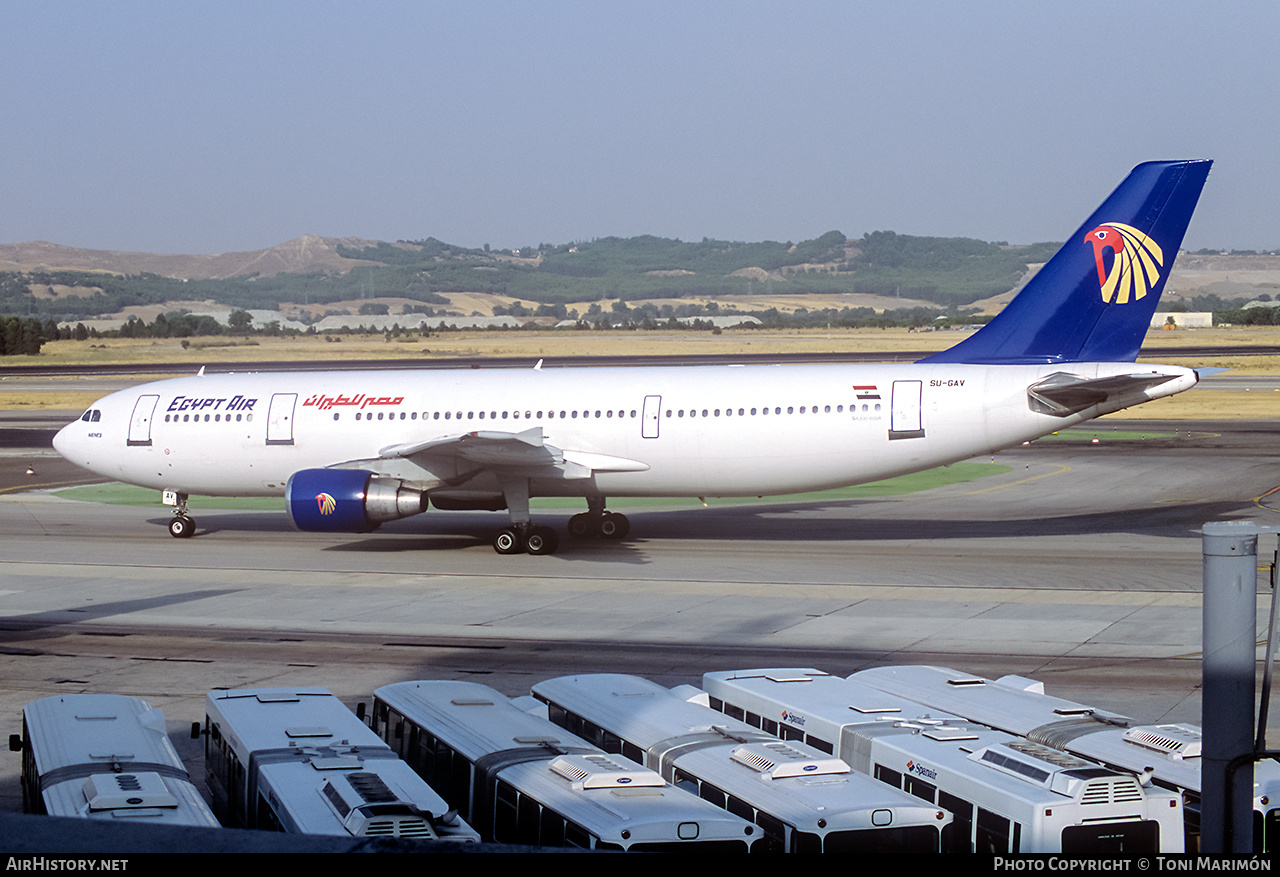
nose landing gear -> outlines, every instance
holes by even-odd
[[[189,538],[195,533],[195,523],[188,513],[188,495],[180,492],[176,497],[176,502],[173,516],[168,525],[169,533],[176,538]]]

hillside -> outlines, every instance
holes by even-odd
[[[73,271],[106,272],[124,275],[148,273],[181,280],[223,279],[253,275],[270,276],[282,273],[308,273],[320,271],[346,272],[359,265],[375,264],[338,256],[338,247],[359,248],[377,246],[377,242],[353,238],[331,238],[314,235],[305,235],[276,246],[254,251],[198,255],[157,254],[83,249],[40,241],[0,245],[0,272],[50,272]]]
[[[545,321],[625,310],[625,304],[651,303],[650,315],[659,320],[686,305],[716,303],[742,313],[823,311],[823,319],[839,319],[841,312],[912,309],[990,314],[998,311],[1058,245],[1009,246],[962,238],[931,238],[876,231],[854,240],[834,231],[802,242],[734,242],[705,239],[696,243],[646,236],[497,251],[464,248],[432,239],[394,243],[310,235],[258,251],[201,255],[173,255],[87,250],[46,243],[0,244],[0,311],[64,322],[153,314],[182,309],[210,313],[241,309],[280,313],[309,326],[327,315],[364,313],[540,316]],[[1164,302],[1202,310],[1220,307],[1212,302],[1280,297],[1280,256],[1183,254],[1178,259]]]

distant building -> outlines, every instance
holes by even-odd
[[[708,315],[704,316],[693,316],[673,318],[679,323],[687,326],[699,322],[720,329],[762,325],[762,321],[755,317],[749,315],[717,316]],[[594,318],[590,317],[584,317],[577,319],[569,319],[560,321],[553,327],[558,329],[575,328],[584,323],[590,325]],[[660,318],[656,321],[659,328],[667,323],[667,318]]]
[[[1164,328],[1172,320],[1177,329],[1195,328],[1211,328],[1213,324],[1213,316],[1211,312],[1155,312],[1152,317],[1150,327],[1154,329]]]
[[[451,329],[474,328],[484,329],[497,327],[518,328],[529,322],[530,318],[479,316],[449,316],[417,314],[402,314],[398,315],[336,315],[326,317],[315,324],[316,331],[366,328],[385,332],[397,325],[406,330],[417,330],[423,323],[430,329],[437,329],[442,325]]]

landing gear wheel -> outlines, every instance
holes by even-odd
[[[526,550],[526,543],[515,529],[504,529],[497,534],[494,540],[494,548],[497,553],[503,555],[510,555],[520,553]]]
[[[590,511],[572,516],[567,524],[570,535],[580,538],[598,537],[613,541],[624,539],[628,535],[630,527],[629,520],[625,515],[619,513]]]
[[[193,536],[195,529],[195,525],[194,520],[186,516],[179,515],[172,518],[169,523],[168,527],[171,535],[176,538],[187,538]]]
[[[528,553],[532,555],[548,555],[554,553],[558,545],[558,537],[553,529],[539,526],[531,529],[526,538],[526,545]]]
[[[602,537],[609,540],[620,540],[626,537],[629,531],[629,521],[626,516],[618,513],[605,512],[599,523],[599,532]]]
[[[597,518],[589,513],[581,513],[571,517],[568,523],[568,530],[571,535],[578,538],[584,538],[599,535],[599,522]]]

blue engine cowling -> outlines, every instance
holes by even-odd
[[[297,472],[290,478],[286,487],[286,506],[295,528],[305,531],[334,532],[369,532],[384,522],[418,514],[427,509],[427,498],[423,491],[408,487],[401,480],[363,470],[329,469],[310,469]]]

